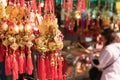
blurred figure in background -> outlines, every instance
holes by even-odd
[[[99,69],[100,70],[104,71],[103,72],[100,80],[119,80],[120,78],[120,45],[119,41],[120,37],[119,39],[117,35],[110,27],[106,27],[101,33],[101,40],[103,43],[103,47],[101,51],[100,52],[99,58],[98,59],[99,63],[97,66],[93,61],[93,66]]]

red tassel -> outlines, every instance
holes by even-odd
[[[63,63],[62,65],[63,59],[61,55],[58,57],[58,67],[59,65],[58,70],[58,80],[63,80],[62,71],[62,69],[63,65],[62,67]]]
[[[49,79],[51,78],[51,74],[50,67],[50,61],[49,57],[51,56],[47,56],[45,60],[46,72],[46,78]]]
[[[25,0],[18,0],[18,2],[19,2],[21,7],[24,7],[25,3]]]
[[[38,13],[41,14],[41,4],[39,2],[38,7]]]
[[[62,7],[63,8],[65,9],[66,5],[66,0],[63,0]]]
[[[45,0],[45,7],[44,8],[45,12],[48,12],[49,11],[54,14],[54,0]]]
[[[48,0],[49,10],[52,14],[52,4],[51,0]]]
[[[14,0],[8,0],[9,4],[14,3]]]
[[[58,50],[56,50],[55,54],[54,52],[55,56],[55,79],[53,80],[58,80]]]
[[[66,80],[66,75],[64,75],[63,80]]]
[[[25,48],[21,49],[20,54],[18,58],[19,71],[20,75],[21,74],[25,73],[26,69],[26,58],[24,53],[24,49]]]
[[[39,56],[38,59],[38,79],[41,80],[46,80],[46,74],[45,65],[45,61],[43,57],[41,56]]]
[[[45,12],[48,12],[50,10],[49,7],[49,0],[45,0],[45,7],[44,8]]]
[[[51,56],[51,80],[54,80],[56,76],[55,73],[56,75],[55,70],[55,64],[56,66],[55,61],[55,57],[53,53]]]
[[[5,70],[6,76],[11,75],[11,69],[10,60],[10,56],[6,56],[5,63]]]
[[[68,0],[68,9],[72,9],[73,7],[73,0]]]
[[[23,54],[20,54],[19,57],[18,61],[20,62],[18,62],[19,68],[19,73],[22,74],[23,74],[23,70],[24,72],[23,68],[24,64],[23,66],[24,60]]]
[[[66,60],[63,60],[63,69],[62,70],[64,75],[67,71],[68,65]]]
[[[28,50],[27,63],[27,67],[26,71],[27,69],[27,74],[31,75],[33,71],[33,65],[31,56],[31,52],[32,51]]]
[[[54,80],[58,80],[58,76],[57,65],[55,65],[55,75]]]
[[[54,0],[51,0],[52,11],[53,15],[55,13],[54,10]]]
[[[75,5],[77,5],[76,7],[79,11],[81,8],[81,1],[79,0],[77,0],[77,4]]]
[[[8,52],[8,50],[5,51],[5,48],[1,43],[0,46],[0,62],[3,62],[4,60],[4,58],[5,52]],[[0,42],[1,42],[1,41],[0,40]]]
[[[55,74],[55,67],[53,66],[51,66],[51,73],[52,75],[51,80],[54,80]]]
[[[13,80],[19,79],[18,78],[18,63],[16,59],[16,56],[13,51],[13,57],[14,55],[13,60],[12,66],[13,76]]]
[[[23,64],[23,73],[26,73],[26,57],[24,53],[23,55],[23,61],[24,59]]]
[[[38,59],[37,63],[38,61],[37,65],[38,71],[37,69],[38,73],[37,71],[38,77],[39,80],[41,78],[40,71],[41,73],[40,69],[41,65],[40,67],[40,57],[38,57]]]
[[[6,52],[5,65],[5,72],[6,76],[12,75],[11,74],[11,59],[9,55],[8,54],[8,50],[7,48]]]
[[[82,0],[82,5],[81,10],[85,10],[86,8],[86,0]]]
[[[32,10],[34,10],[35,12],[36,8],[36,0],[32,0],[31,5]]]

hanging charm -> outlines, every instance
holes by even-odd
[[[31,54],[31,48],[33,45],[34,44],[30,41],[28,41],[26,45],[28,49],[27,50],[27,55],[28,53],[27,58],[27,67],[26,68],[27,74],[31,75],[33,71],[33,64]]]

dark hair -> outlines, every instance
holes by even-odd
[[[101,31],[101,35],[106,39],[106,44],[104,45],[107,45],[111,43],[115,40],[115,36],[113,36],[114,30],[113,31],[110,27],[106,27]]]

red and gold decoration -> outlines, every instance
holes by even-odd
[[[31,76],[34,70],[34,67],[32,59],[32,55],[34,55],[32,52],[32,48],[34,45],[34,49],[37,50],[39,55],[37,56],[38,58],[37,68],[38,70],[38,79],[43,80],[47,79],[56,80],[63,80],[62,71],[62,61],[63,61],[62,57],[59,52],[63,47],[63,36],[61,32],[58,28],[57,19],[55,16],[54,11],[54,0],[46,0],[45,3],[45,7],[44,9],[45,13],[42,18],[42,16],[41,15],[42,11],[40,4],[40,0],[37,5],[37,3],[36,0],[27,1],[23,0],[8,0],[8,3],[6,0],[7,5],[3,5],[2,1],[0,4],[0,29],[0,39],[2,40],[2,44],[4,45],[6,49],[4,49],[6,53],[5,62],[5,68],[6,76],[12,75],[12,80],[14,80],[18,79],[18,74],[22,74],[26,73]],[[49,72],[49,73],[47,72],[48,70]],[[51,73],[52,71],[52,75]]]

